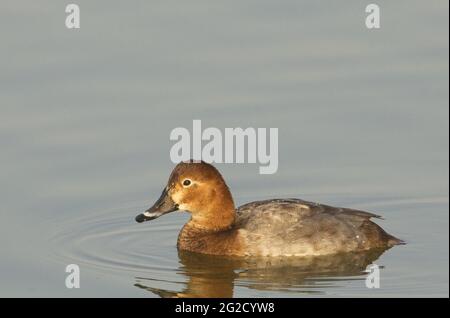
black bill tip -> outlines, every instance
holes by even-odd
[[[135,219],[136,222],[140,223],[144,222],[147,219],[144,214],[140,214],[136,216]]]

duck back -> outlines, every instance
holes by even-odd
[[[344,252],[367,250],[373,248],[386,248],[403,242],[387,233],[379,226],[370,219],[382,217],[368,212],[352,209],[335,207],[296,199],[276,199],[248,203],[238,208],[236,225],[245,242],[247,253],[251,255],[272,256],[288,255],[295,256],[326,255]]]

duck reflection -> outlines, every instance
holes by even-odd
[[[259,258],[239,258],[221,257],[181,251],[178,252],[180,262],[179,273],[187,278],[187,282],[181,291],[165,290],[151,286],[156,280],[137,276],[135,286],[146,290],[160,297],[185,298],[203,297],[214,298],[233,298],[234,287],[239,286],[259,290],[293,292],[299,292],[311,294],[322,293],[324,288],[330,287],[338,281],[346,280],[365,279],[365,268],[379,258],[388,249],[374,249],[368,251],[313,257],[281,257]]]

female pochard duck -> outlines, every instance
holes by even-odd
[[[403,242],[389,234],[369,219],[381,217],[374,214],[357,210],[329,206],[296,199],[277,199],[251,202],[236,209],[229,189],[219,171],[207,162],[181,162],[175,167],[161,196],[151,208],[136,217],[136,222],[148,221],[175,210],[183,210],[191,213],[191,218],[180,232],[177,245],[179,249],[193,252],[216,255],[243,256],[311,256],[368,250],[374,248],[387,248]]]

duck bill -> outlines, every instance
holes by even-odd
[[[165,214],[178,210],[178,205],[173,201],[168,193],[167,188],[165,188],[162,193],[160,197],[154,204],[154,205],[144,212],[145,213],[140,214],[135,218],[136,222],[140,223],[151,220],[155,219]]]

